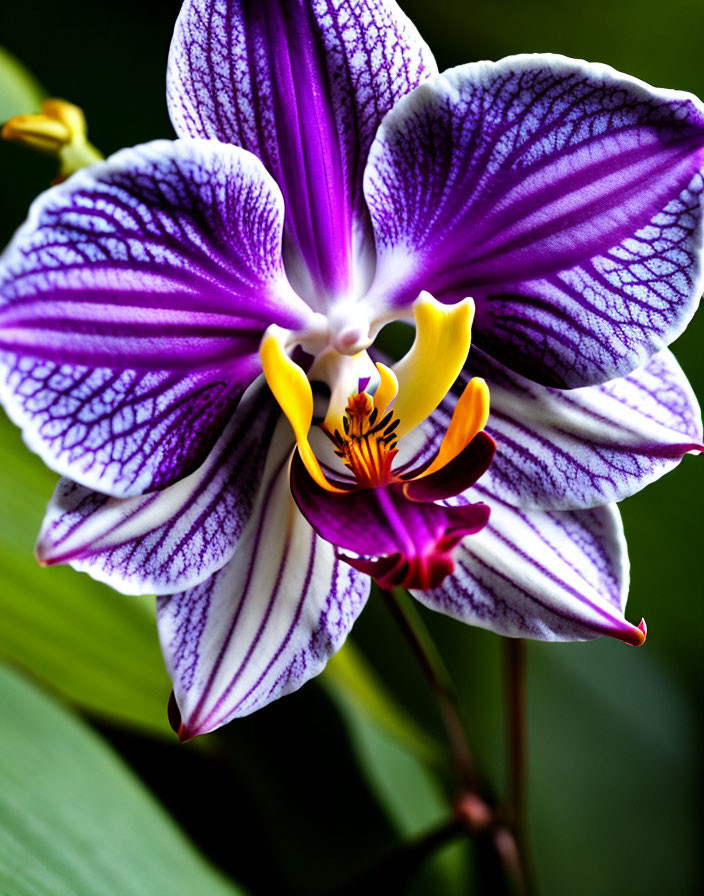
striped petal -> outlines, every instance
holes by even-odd
[[[476,350],[470,355],[469,368],[487,379],[491,396],[491,411],[487,429],[499,446],[491,467],[492,489],[504,500],[519,506],[552,509],[582,509],[625,499],[674,468],[687,452],[703,450],[701,413],[691,387],[673,355],[665,349],[642,368],[605,384],[566,391],[540,386],[512,372]],[[426,428],[427,449],[432,450],[447,427],[456,398],[450,395]]]
[[[297,289],[321,307],[335,297],[363,291],[366,267],[361,256],[374,251],[361,186],[368,151],[380,121],[397,100],[436,70],[432,54],[393,0],[186,0],[177,23],[169,59],[168,96],[171,117],[178,134],[214,138],[244,147],[259,156],[281,187],[286,203],[287,268]]]
[[[364,187],[373,220],[378,264],[369,302],[404,309],[423,288],[449,303],[471,295],[476,301],[475,344],[521,374],[551,386],[572,387],[603,382],[639,367],[682,332],[696,308],[702,288],[702,196],[704,192],[704,107],[692,96],[674,91],[660,91],[602,65],[593,65],[557,56],[526,55],[462,66],[430,79],[398,103],[384,121],[370,153]]]
[[[169,594],[197,586],[230,560],[254,505],[271,437],[281,413],[263,383],[259,382],[250,387],[234,417],[202,466],[194,473],[164,490],[123,500],[95,492],[66,479],[60,481],[46,515],[37,546],[38,560],[45,565],[65,563],[126,594]]]
[[[628,586],[628,557],[619,514],[615,505],[580,511],[551,512],[517,509],[492,495],[491,487],[482,485],[472,490],[473,498],[483,498],[492,507],[489,523],[479,534],[464,540],[455,553],[456,570],[434,591],[413,591],[414,596],[426,606],[460,620],[507,636],[552,641],[588,640],[603,635],[609,635],[638,646],[645,640],[645,625],[636,626],[627,622],[624,615]]]
[[[291,496],[288,481],[288,463],[293,441],[286,423],[274,436],[257,504],[231,561],[201,586],[158,600],[157,607],[159,633],[167,669],[172,679],[181,719],[181,740],[213,730],[236,717],[243,716],[296,689],[321,671],[330,656],[339,649],[369,595],[369,579],[335,558],[334,548],[316,535],[298,511]]]
[[[272,321],[296,328],[313,314],[292,292],[285,278],[281,256],[282,200],[277,187],[255,157],[241,150],[204,141],[159,141],[121,152],[40,196],[0,263],[0,395],[12,419],[23,428],[27,442],[51,467],[90,488],[123,497],[165,487],[198,467],[219,437],[240,395],[260,371],[257,352],[262,333]]]

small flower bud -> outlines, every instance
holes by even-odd
[[[88,142],[86,134],[86,124],[84,114],[79,107],[60,99],[48,99],[43,102],[41,113],[15,116],[5,123],[0,134],[2,138],[58,157],[60,163],[59,174],[54,183],[61,182],[79,169],[102,159],[102,155]]]

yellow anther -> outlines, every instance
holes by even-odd
[[[40,114],[20,115],[14,117],[5,123],[0,134],[2,138],[58,157],[60,162],[59,176],[55,182],[63,180],[79,169],[101,160],[103,156],[87,141],[85,118],[81,109],[73,104],[57,99],[48,99],[43,102]]]
[[[328,482],[310,445],[308,437],[313,417],[314,404],[311,386],[306,374],[287,354],[284,348],[286,331],[273,324],[265,333],[260,348],[260,355],[264,374],[269,387],[292,427],[297,443],[301,458],[309,473],[317,484],[329,491],[340,491]]]
[[[454,409],[451,420],[440,447],[438,454],[433,462],[421,475],[425,476],[443,467],[458,455],[480,431],[484,429],[488,420],[490,399],[488,386],[482,378],[472,378],[467,384]]]
[[[408,353],[394,368],[398,383],[398,393],[393,406],[394,416],[400,419],[398,434],[400,438],[425,420],[440,403],[455,382],[466,360],[471,342],[471,327],[474,315],[474,301],[468,298],[454,305],[443,305],[426,292],[416,300],[413,307],[416,324],[416,334],[414,343]]]

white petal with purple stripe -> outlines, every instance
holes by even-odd
[[[663,350],[640,369],[602,385],[570,390],[551,389],[523,378],[474,349],[467,365],[470,373],[485,377],[490,389],[491,411],[487,429],[499,446],[490,470],[492,489],[500,498],[518,506],[551,509],[573,509],[586,508],[626,499],[674,468],[686,453],[703,449],[701,412],[688,381],[670,350]],[[451,394],[427,423],[425,432],[429,449],[438,444],[449,422],[456,400]]]
[[[293,437],[284,423],[274,438],[257,504],[231,561],[201,586],[158,600],[158,628],[164,656],[182,719],[181,739],[210,731],[239,716],[243,716],[296,689],[321,671],[329,657],[339,649],[368,597],[370,581],[336,558],[333,547],[316,535],[296,507],[289,490],[288,469]]]
[[[249,518],[262,475],[269,442],[280,413],[266,386],[259,382],[250,387],[234,417],[203,465],[194,473],[162,491],[125,499],[111,498],[64,479],[60,481],[45,518],[36,548],[39,561],[49,565],[66,563],[126,594],[168,594],[200,584],[228,561]]]
[[[480,533],[464,540],[456,553],[456,569],[439,588],[429,592],[414,591],[414,596],[428,607],[463,621],[504,635],[552,641],[588,640],[603,635],[609,635],[638,645],[645,639],[642,630],[626,621],[623,614],[628,590],[629,569],[625,539],[618,509],[613,505],[582,511],[549,512],[517,509],[495,497],[489,488],[478,486],[472,490],[472,498],[485,500],[492,508],[489,523]]]
[[[334,298],[362,292],[368,279],[366,255],[374,252],[362,190],[362,176],[370,145],[385,113],[405,94],[437,70],[432,54],[394,0],[185,0],[177,23],[170,52],[167,85],[170,114],[176,131],[182,135],[208,137],[242,146],[259,157],[282,189],[286,206],[287,269],[297,290],[320,309]]]
[[[581,386],[605,381],[630,372],[682,332],[696,308],[702,289],[702,210],[704,191],[704,106],[690,94],[654,88],[605,66],[555,56],[535,54],[464,65],[429,79],[397,104],[381,124],[365,174],[365,192],[373,221],[378,263],[370,301],[402,308],[423,288],[449,303],[471,295],[476,301],[475,344],[523,375],[552,386]]]

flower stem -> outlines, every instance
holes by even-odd
[[[528,893],[532,891],[528,872],[529,866],[525,834],[526,814],[525,792],[526,788],[526,715],[525,710],[526,644],[522,639],[506,638],[504,640],[505,648],[507,700],[508,762],[508,779],[509,783],[508,804],[509,824],[514,837],[517,859],[522,870],[523,892]]]
[[[455,819],[476,841],[482,874],[493,896],[530,896],[533,890],[526,872],[522,820],[524,805],[524,684],[525,646],[523,642],[512,641],[508,648],[509,729],[510,733],[511,781],[508,814],[487,797],[491,790],[478,776],[460,714],[455,689],[450,675],[420,615],[404,592],[380,589],[381,595],[410,646],[434,694],[445,728],[452,756],[461,787],[461,793],[455,804]],[[440,830],[453,831],[450,824]],[[435,843],[433,837],[429,836],[429,844]]]
[[[446,732],[456,772],[464,790],[474,793],[477,791],[477,778],[474,764],[462,721],[460,717],[455,690],[449,673],[418,612],[403,592],[380,589],[383,599],[399,626],[415,656],[434,694]]]

